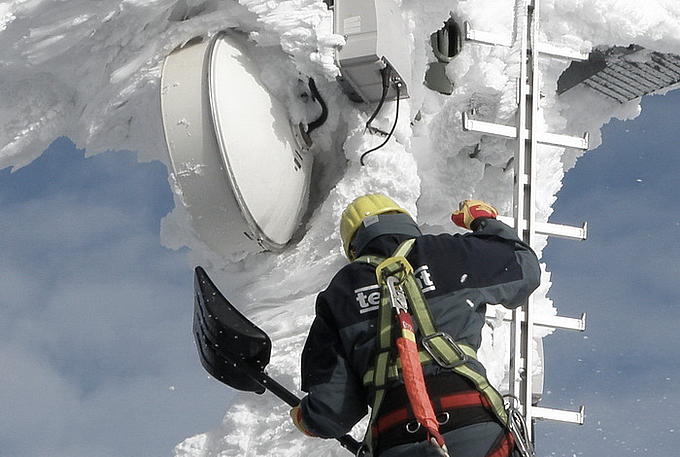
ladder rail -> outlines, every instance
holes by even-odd
[[[517,140],[514,156],[513,212],[512,217],[499,217],[514,228],[519,237],[533,248],[539,235],[560,236],[565,238],[582,240],[586,239],[587,227],[585,223],[580,228],[546,222],[537,222],[536,215],[535,189],[537,172],[535,158],[541,144],[583,149],[588,149],[588,135],[577,137],[540,131],[539,121],[541,76],[538,63],[540,54],[578,60],[585,60],[585,54],[539,42],[539,0],[516,0],[515,5],[515,23],[512,46],[518,47],[520,58],[520,72],[517,84],[517,99],[516,126],[509,126],[471,119],[468,113],[463,113],[463,129]],[[554,420],[582,424],[584,419],[584,406],[576,412],[541,407],[533,404],[531,371],[534,361],[533,349],[534,327],[538,326],[581,331],[585,330],[585,313],[579,318],[570,318],[559,316],[535,316],[532,294],[519,308],[512,311],[510,320],[503,314],[503,321],[510,321],[510,344],[509,393],[519,399],[521,411],[528,425],[529,438],[534,442],[533,424],[538,420]],[[489,33],[474,31],[466,22],[465,30],[466,40],[497,46],[508,46],[505,38]],[[488,318],[494,318],[492,313]]]
[[[528,76],[531,80],[531,91],[524,94],[530,101],[527,124],[531,132],[538,132],[538,115],[540,95],[540,74],[538,66],[538,36],[539,0],[529,0],[526,6],[527,10],[527,45],[527,68]],[[525,420],[527,424],[533,424],[533,403],[532,399],[533,381],[532,371],[534,355],[533,347],[534,323],[534,298],[533,293],[522,308],[525,314],[524,323],[520,324],[522,331],[522,350],[523,355],[522,372],[521,399],[525,409]],[[524,207],[526,226],[524,230],[524,240],[531,246],[535,246],[536,241],[535,214],[536,203],[534,190],[536,183],[536,164],[535,155],[538,150],[538,135],[530,134],[526,140],[528,144],[524,152],[526,157],[524,164],[527,168],[526,172],[529,178],[525,192],[526,203]],[[528,427],[529,438],[534,442],[533,427]],[[515,318],[520,320],[520,316],[515,314]],[[522,230],[519,224],[516,229]]]
[[[526,160],[526,152],[528,136],[527,123],[527,105],[526,86],[525,82],[529,80],[528,48],[529,30],[529,19],[526,1],[522,0],[516,4],[515,19],[515,45],[519,45],[520,57],[520,73],[518,81],[516,123],[516,134],[517,140],[514,158],[513,215],[515,229],[521,240],[528,231],[522,228],[522,223],[526,222],[529,231],[532,225],[530,220],[526,220],[526,212],[527,196],[525,192],[528,183],[522,177],[526,176],[527,169]],[[513,313],[510,338],[511,348],[509,370],[509,388],[510,394],[519,399],[521,412],[526,417],[527,412],[525,391],[523,387],[523,377],[527,372],[525,368],[524,336],[522,321],[519,317],[519,312],[527,308],[531,297]],[[529,327],[527,321],[525,328]]]

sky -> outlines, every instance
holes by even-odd
[[[196,357],[191,334],[192,298],[192,278],[185,252],[171,251],[160,246],[159,221],[173,206],[165,166],[158,163],[137,163],[135,153],[119,151],[104,153],[87,159],[69,140],[60,137],[38,160],[12,174],[6,169],[0,172],[0,306],[0,457],[149,457],[170,455],[172,447],[185,438],[216,426],[225,412],[231,393],[204,374]]]
[[[137,457],[170,456],[172,447],[185,438],[217,426],[227,408],[232,391],[206,376],[199,364],[191,338],[192,272],[184,251],[170,251],[160,246],[159,223],[173,206],[165,167],[158,163],[136,163],[135,153],[118,150],[88,158],[67,139],[59,138],[36,162],[15,172],[0,170],[0,306],[0,457]],[[680,448],[680,397],[678,393],[680,343],[674,323],[679,320],[680,205],[674,193],[680,162],[680,128],[680,94],[680,90],[663,97],[645,97],[642,116],[630,122],[611,121],[604,129],[604,146],[587,153],[567,175],[551,220],[571,224],[589,221],[588,241],[552,240],[543,256],[554,276],[550,295],[562,315],[575,316],[588,312],[588,329],[584,334],[562,331],[546,339],[546,391],[542,405],[571,409],[586,404],[586,425],[543,423],[536,424],[539,455],[617,457],[637,456],[666,457]]]
[[[680,339],[678,331],[680,315],[680,204],[676,189],[680,167],[680,90],[664,96],[644,97],[642,115],[631,121],[612,120],[603,128],[603,144],[598,149],[588,152],[566,176],[551,218],[557,222],[577,224],[585,220],[589,223],[588,239],[582,242],[552,239],[542,256],[554,276],[550,295],[561,314],[574,317],[587,312],[587,331],[583,334],[562,330],[544,340],[547,357],[545,406],[575,409],[582,404],[586,406],[586,424],[582,426],[542,423],[536,424],[537,437],[542,455],[617,457],[642,455],[653,457],[677,455],[680,442]]]

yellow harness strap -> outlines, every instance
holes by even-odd
[[[372,412],[363,445],[366,455],[372,455],[375,444],[372,434],[372,427],[379,414],[380,407],[384,398],[386,383],[398,379],[401,367],[400,359],[391,362],[392,346],[392,312],[386,285],[382,278],[392,275],[399,277],[411,311],[421,336],[420,344],[423,348],[418,352],[422,364],[436,363],[445,369],[449,369],[470,380],[476,388],[489,402],[494,413],[503,424],[508,424],[508,417],[501,394],[490,384],[485,376],[468,366],[468,361],[477,359],[476,350],[469,345],[458,343],[448,334],[437,331],[425,298],[414,276],[406,257],[413,246],[415,239],[410,239],[403,242],[388,260],[377,256],[368,255],[357,258],[355,262],[367,263],[375,267],[381,291],[380,305],[378,310],[377,331],[378,345],[374,366],[365,373],[362,383],[373,390]]]

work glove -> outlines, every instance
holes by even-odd
[[[472,225],[475,220],[479,218],[496,218],[497,214],[497,210],[492,206],[480,200],[465,200],[459,203],[459,210],[454,211],[451,216],[451,220],[458,226],[472,230]]]
[[[294,407],[290,411],[290,415],[295,426],[300,432],[308,436],[312,437],[316,437],[316,435],[307,429],[302,419],[302,415],[301,410],[299,405]]]

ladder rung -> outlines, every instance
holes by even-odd
[[[465,39],[469,41],[497,46],[512,47],[512,39],[504,35],[491,32],[486,32],[473,29],[468,21],[464,21],[464,27]],[[574,50],[570,48],[553,45],[545,43],[539,43],[537,49],[540,54],[544,54],[560,58],[583,61],[588,59],[589,54]]]
[[[486,134],[508,138],[517,138],[517,127],[471,119],[467,112],[463,112],[463,129],[467,131],[473,131]],[[581,137],[543,132],[538,134],[537,141],[541,143],[550,145],[580,149],[588,149],[589,138],[587,132]],[[527,138],[531,137],[530,131],[526,130]]]
[[[582,313],[579,318],[573,318],[569,317],[552,315],[548,316],[534,316],[534,325],[549,328],[584,332],[586,328],[586,313]],[[497,310],[489,308],[487,310],[486,317],[492,320],[497,318]],[[503,312],[503,322],[512,322],[513,320],[512,313],[508,312]],[[518,311],[519,318],[523,323],[525,320],[524,314],[522,311]]]
[[[472,119],[471,120],[467,112],[463,112],[463,129],[467,131],[473,131],[513,139],[517,138],[517,128],[513,126],[509,126]]]
[[[579,331],[583,332],[586,328],[586,313],[582,313],[579,318],[574,318],[562,316],[556,316],[536,317],[534,321],[534,325],[559,329]]]
[[[533,418],[537,419],[558,421],[583,425],[585,420],[585,407],[581,406],[578,411],[571,411],[548,408],[533,406],[531,410]]]
[[[473,30],[468,21],[464,21],[464,26],[465,40],[485,44],[495,45],[509,47],[512,45],[512,39],[496,33]]]
[[[551,236],[555,236],[568,239],[581,240],[585,240],[587,237],[587,222],[584,222],[581,227],[572,226],[547,222],[535,222],[535,230],[538,234]],[[498,216],[498,219],[510,226],[514,228],[514,218],[506,216]],[[521,228],[523,231],[526,227],[526,222],[522,221]]]
[[[572,60],[584,61],[588,59],[589,55],[588,53],[585,53],[568,48],[549,44],[545,43],[538,43],[538,52],[542,54],[550,55],[550,56]]]
[[[541,143],[558,146],[587,150],[589,146],[589,136],[587,132],[581,137],[572,136],[568,135],[556,134],[544,132],[539,134],[538,141]]]
[[[543,235],[554,236],[570,239],[581,240],[585,240],[587,237],[587,229],[588,227],[587,222],[583,222],[581,227],[578,227],[561,224],[557,224],[548,222],[538,222],[536,225],[536,232]]]

